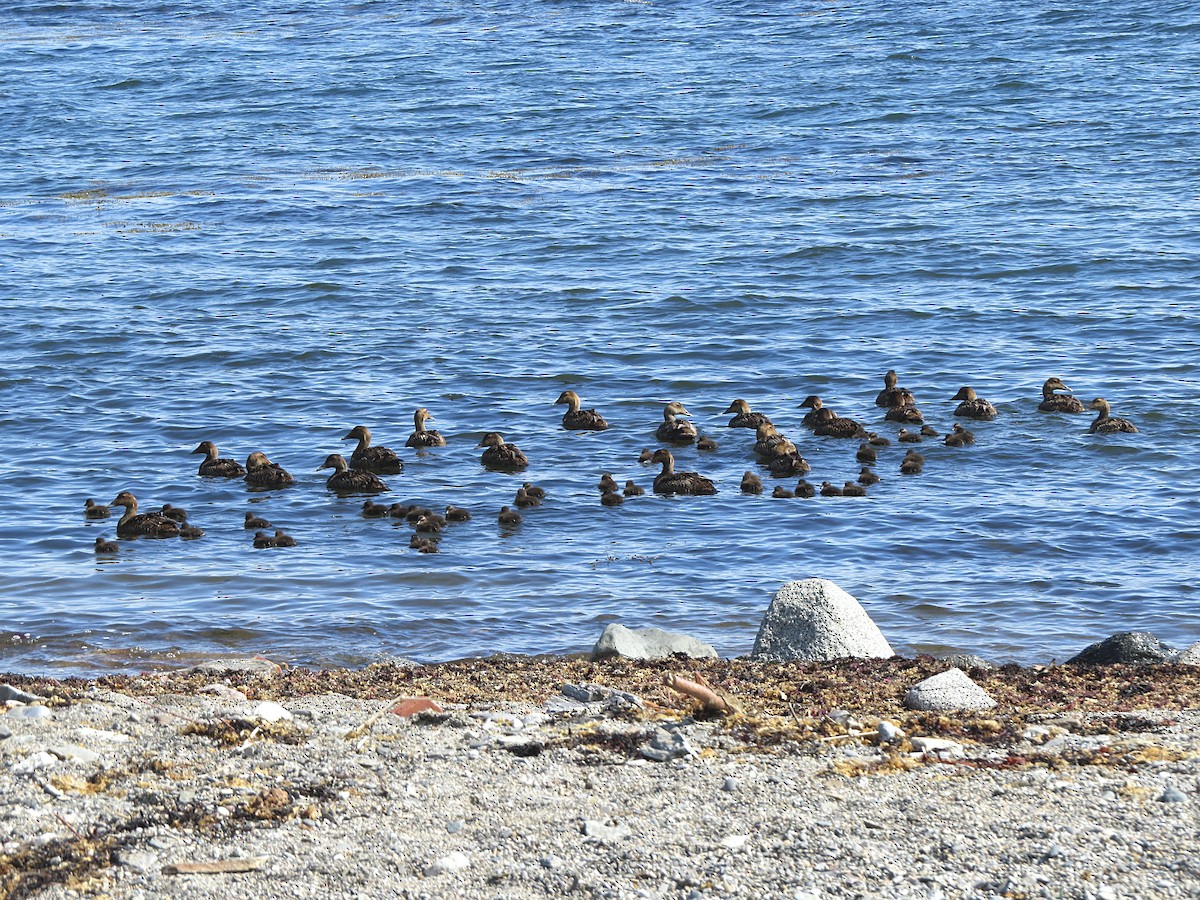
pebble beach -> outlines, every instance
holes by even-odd
[[[0,717],[0,894],[9,897],[601,897],[624,898],[785,897],[1184,897],[1200,895],[1196,809],[1200,779],[1200,669],[1186,665],[1042,666],[966,670],[998,705],[982,712],[920,712],[904,706],[910,685],[949,667],[933,658],[776,663],[741,660],[650,660],[498,657],[430,665],[378,665],[359,670],[295,670],[263,660],[231,660],[169,673],[59,681],[6,675],[7,715]],[[706,683],[731,705],[718,715],[663,682],[673,674]]]

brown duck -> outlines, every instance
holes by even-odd
[[[950,399],[960,401],[959,405],[955,410],[954,415],[962,417],[984,420],[994,419],[997,415],[997,409],[988,401],[978,397],[976,393],[972,388],[964,386]]]
[[[735,399],[725,411],[725,413],[734,413],[733,417],[728,423],[727,427],[736,428],[750,428],[757,429],[760,425],[771,421],[765,414],[751,411],[749,404],[743,399]]]
[[[879,407],[888,408],[908,406],[915,406],[915,397],[910,391],[897,387],[898,377],[895,370],[890,370],[883,376],[884,388],[877,396],[874,404]]]
[[[371,446],[371,434],[367,426],[359,425],[353,428],[344,436],[343,440],[357,440],[357,445],[350,458],[349,463],[350,468],[383,474],[399,474],[403,469],[403,462],[392,449],[381,446]]]
[[[1089,433],[1136,433],[1139,431],[1129,419],[1114,417],[1110,413],[1110,406],[1107,400],[1100,398],[1096,398],[1090,403],[1090,408],[1098,412],[1097,418],[1093,421],[1089,429]]]
[[[389,490],[388,486],[379,479],[374,473],[364,469],[350,469],[345,458],[338,454],[330,454],[317,471],[329,468],[335,469],[326,482],[326,488],[339,494],[366,493],[379,493]]]
[[[118,537],[148,536],[162,538],[179,536],[180,530],[179,523],[159,513],[148,513],[138,514],[138,501],[130,491],[123,491],[108,505],[125,507],[125,512],[116,524],[116,533]]]
[[[664,420],[658,427],[656,431],[656,438],[660,441],[679,444],[690,443],[696,440],[698,435],[695,425],[689,421],[675,417],[680,416],[691,416],[681,402],[671,402],[665,405],[663,414]]]
[[[227,458],[219,458],[217,448],[213,442],[205,440],[191,453],[196,454],[204,453],[205,458],[199,466],[198,475],[205,477],[243,477],[246,473],[246,469],[235,460]]]
[[[255,451],[248,456],[245,468],[246,472],[244,479],[251,487],[273,488],[282,488],[294,484],[294,477],[279,465],[270,461],[265,454],[260,451]]]
[[[426,408],[422,407],[416,409],[414,413],[414,431],[407,439],[406,446],[412,448],[435,447],[446,446],[446,441],[439,431],[426,429],[425,422],[434,421],[433,417]]]
[[[711,495],[717,493],[717,489],[711,480],[694,472],[674,472],[674,457],[670,450],[664,448],[656,451],[651,460],[662,465],[662,471],[654,478],[653,489],[655,493],[667,495]]]
[[[1037,408],[1042,411],[1077,414],[1085,412],[1084,404],[1077,397],[1054,393],[1059,390],[1068,392],[1072,391],[1057,377],[1051,377],[1045,381],[1042,387],[1043,400]]]
[[[506,444],[501,434],[496,432],[491,432],[484,435],[478,446],[485,448],[481,458],[481,464],[488,469],[502,471],[517,471],[528,467],[528,460],[526,456],[516,445]]]
[[[554,405],[567,404],[569,410],[563,415],[562,424],[563,428],[570,430],[591,430],[595,431],[604,430],[609,427],[607,421],[594,409],[581,409],[581,401],[579,396],[574,390],[564,390],[559,396]]]

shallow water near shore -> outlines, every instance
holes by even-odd
[[[1200,639],[1200,425],[1200,323],[1194,278],[1200,258],[1195,61],[1200,16],[1192,6],[1123,2],[1092,10],[1037,4],[734,5],[718,11],[661,3],[465,5],[194,3],[181,10],[145,2],[22,3],[0,15],[10,128],[0,169],[1,489],[0,668],[60,675],[175,664],[213,654],[260,653],[296,664],[357,666],[383,658],[586,651],[608,622],[683,630],[732,655],[747,652],[774,589],[791,578],[829,577],[860,599],[899,653],[969,650],[1003,662],[1060,660],[1114,631],[1148,630],[1179,647]],[[742,396],[796,441],[818,484],[856,477],[855,442],[815,437],[799,426],[807,394],[894,439],[873,399],[894,367],[935,429],[951,427],[955,391],[968,383],[1000,410],[962,451],[927,440],[923,475],[900,477],[901,444],[883,449],[870,497],[785,500],[739,494],[754,434],[724,427],[729,401]],[[410,551],[408,526],[360,517],[361,498],[330,495],[316,466],[361,422],[406,462],[381,500],[467,505],[476,518],[447,530],[437,556]],[[681,400],[718,451],[678,450],[678,466],[714,478],[716,497],[639,497],[607,510],[594,486],[603,471],[650,488],[654,470],[637,464],[669,400]],[[174,503],[207,532],[199,541],[128,540],[109,558],[91,549],[116,521],[84,522],[83,498],[105,502],[130,489],[147,510]],[[198,478],[192,449],[205,438],[236,459],[261,449],[297,476],[288,490],[251,492],[240,482]],[[1039,413],[1040,385],[1050,374],[1137,422],[1139,434],[1088,435],[1091,416]],[[496,429],[530,456],[524,477],[483,470],[475,444]],[[566,433],[553,400],[569,387],[610,420],[608,432]],[[515,532],[502,531],[494,518],[526,478],[550,493]],[[423,453],[402,449],[417,406],[429,407],[450,445]],[[296,549],[254,550],[241,521],[252,510],[297,537]]]

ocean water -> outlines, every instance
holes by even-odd
[[[1200,10],[1190,3],[779,2],[281,3],[17,0],[1,11],[0,360],[0,670],[64,675],[178,665],[213,654],[252,653],[307,666],[586,650],[609,621],[687,631],[730,655],[748,652],[773,590],[793,578],[830,577],[860,599],[899,653],[961,650],[1024,663],[1061,659],[1118,630],[1145,629],[1178,646],[1200,639],[1200,155]],[[815,437],[799,426],[807,394],[894,439],[873,399],[893,367],[938,431],[953,424],[954,392],[968,384],[1000,409],[967,450],[926,441],[923,475],[899,476],[900,444],[883,450],[869,498],[790,500],[740,495],[741,473],[756,469],[751,432],[724,427],[734,397],[770,415],[812,463],[812,482],[854,479],[856,443]],[[362,497],[334,497],[316,468],[360,422],[406,460],[383,500],[467,505],[476,518],[446,531],[437,556],[412,552],[405,524],[361,518]],[[637,463],[669,401],[681,400],[718,451],[678,450],[678,466],[715,479],[716,497],[634,498],[615,510],[600,506],[595,483],[604,471],[649,487],[655,470]],[[151,510],[166,502],[187,508],[203,539],[125,541],[113,557],[92,552],[116,521],[85,522],[84,498],[106,502],[125,489]],[[237,459],[261,449],[296,475],[295,487],[265,493],[197,476],[193,447],[206,438]],[[1089,435],[1091,417],[1039,413],[1040,384],[1052,374],[1138,423],[1139,434]],[[479,438],[496,429],[532,459],[524,477],[481,468]],[[570,387],[610,419],[608,432],[567,433],[554,399]],[[514,532],[500,530],[495,516],[525,478],[550,492]],[[294,549],[255,550],[241,520],[251,509],[298,538]],[[423,453],[403,449],[416,406],[429,407],[449,446]]]

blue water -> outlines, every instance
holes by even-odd
[[[747,652],[772,592],[787,579],[827,576],[858,596],[899,653],[965,650],[1020,663],[1062,658],[1115,631],[1144,628],[1179,646],[1200,639],[1200,310],[1200,121],[1200,9],[1187,3],[781,3],[593,2],[422,3],[29,2],[0,11],[0,347],[0,437],[0,669],[61,675],[178,664],[215,653],[256,653],[303,665],[357,665],[398,656],[432,660],[491,653],[586,650],[609,621],[687,631],[729,655]],[[952,425],[953,393],[968,383],[1000,409],[969,450],[926,441],[924,475],[899,477],[900,445],[884,450],[868,499],[779,500],[739,494],[753,435],[724,427],[728,402],[742,396],[798,443],[817,483],[855,478],[854,443],[814,437],[798,425],[808,393],[894,437],[872,400],[892,367],[940,432]],[[436,556],[409,550],[407,525],[361,518],[361,498],[335,498],[315,469],[354,424],[368,424],[378,443],[402,449],[417,405],[429,407],[450,446],[406,459],[385,500],[468,505],[476,518],[447,532]],[[594,485],[603,471],[650,486],[653,470],[638,465],[668,400],[683,401],[718,451],[680,450],[678,466],[714,477],[717,497],[641,498],[604,509]],[[83,499],[107,500],[130,489],[148,510],[170,501],[208,532],[199,541],[126,541],[112,559],[91,550],[115,525],[83,521]],[[484,471],[475,444],[492,429],[523,448],[551,497],[510,534],[494,518],[523,478]],[[297,475],[297,486],[272,493],[197,477],[193,447],[207,438],[239,460],[260,449]],[[1138,435],[1088,435],[1090,417],[1038,413],[1040,383],[1052,374],[1138,423]],[[614,424],[604,433],[565,433],[554,398],[570,386]],[[254,550],[241,520],[252,509],[298,538],[295,550]]]

